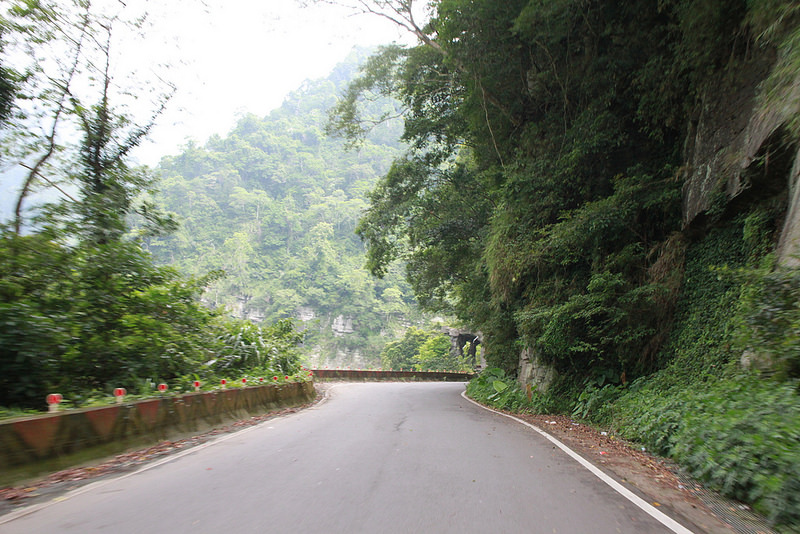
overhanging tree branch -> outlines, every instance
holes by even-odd
[[[437,51],[463,75],[474,80],[481,89],[484,100],[494,107],[516,127],[523,123],[490,91],[484,88],[479,75],[472,72],[463,61],[454,56],[437,41],[434,36],[429,34],[418,24],[414,15],[414,0],[349,0],[313,0],[311,2],[347,6],[362,14],[368,14],[380,17],[390,21],[396,25],[414,35],[425,45]],[[491,133],[491,125],[487,124]]]
[[[58,99],[53,115],[51,127],[45,138],[45,152],[37,158],[33,166],[21,165],[29,170],[18,195],[15,206],[14,231],[16,235],[20,234],[23,221],[22,216],[23,204],[30,191],[37,176],[43,177],[40,172],[43,167],[57,150],[56,136],[60,126],[62,116],[66,110],[67,99],[71,97],[71,84],[78,70],[83,50],[84,40],[89,30],[91,3],[87,1],[78,30],[79,36],[77,40],[70,39],[75,47],[71,62],[67,70],[66,79],[62,82],[55,82],[54,86],[58,89]],[[61,34],[67,35],[61,27],[56,25]]]

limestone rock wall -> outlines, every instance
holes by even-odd
[[[800,112],[800,75],[779,94],[768,100],[761,94],[763,83],[776,59],[768,54],[753,59],[710,86],[706,93],[697,117],[690,120],[684,150],[683,227],[701,226],[709,213],[739,210],[753,197],[786,193],[787,211],[777,250],[780,262],[785,265],[800,265],[797,255],[800,250],[800,145],[789,133],[788,123]]]
[[[739,195],[747,186],[742,177],[742,169],[749,165],[767,133],[776,127],[777,121],[775,117],[753,123],[758,85],[768,73],[771,62],[753,60],[707,90],[695,115],[687,123],[687,134],[684,144],[683,226],[689,226],[705,212]]]
[[[529,385],[540,393],[546,393],[557,377],[557,373],[554,367],[541,361],[536,355],[533,350],[527,348],[521,351],[518,369],[518,382],[523,387]]]

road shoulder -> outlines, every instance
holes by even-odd
[[[710,492],[681,472],[677,465],[666,459],[655,456],[609,433],[577,422],[566,416],[534,415],[504,412],[483,406],[488,409],[519,420],[533,426],[559,441],[584,459],[650,504],[695,531],[714,534],[773,533],[763,519],[750,512],[747,507]]]

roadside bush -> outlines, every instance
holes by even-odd
[[[800,396],[795,383],[778,383],[749,374],[737,375],[661,390],[652,382],[642,387],[633,387],[615,403],[618,432],[625,438],[642,443],[658,454],[670,457],[685,467],[691,475],[726,496],[753,504],[754,508],[778,525],[800,525]]]
[[[611,409],[613,403],[620,395],[623,390],[622,387],[610,384],[601,387],[591,384],[586,387],[579,395],[572,412],[572,417],[578,419],[589,419],[594,423],[602,426],[606,426],[610,424],[613,415]]]
[[[615,430],[618,435],[646,446],[651,452],[674,459],[696,478],[724,495],[750,504],[780,528],[796,528],[800,523],[800,396],[797,379],[797,326],[800,322],[797,301],[800,290],[800,278],[794,270],[772,270],[771,257],[763,257],[763,239],[752,239],[753,216],[716,228],[688,250],[680,298],[677,303],[672,331],[658,357],[662,370],[624,385],[584,384],[578,391],[554,392],[553,396],[567,396],[573,399],[572,415]],[[761,373],[742,371],[739,360],[745,350],[755,353]]]
[[[56,391],[73,400],[106,394],[115,387],[131,387],[138,378],[170,379],[195,370],[213,353],[214,340],[208,329],[218,314],[201,305],[199,298],[213,274],[197,279],[186,279],[172,269],[154,265],[149,255],[134,242],[117,241],[101,244],[90,243],[67,246],[48,233],[17,236],[0,226],[0,405],[21,408],[41,408],[46,393]]]
[[[598,414],[589,412],[593,420],[608,420],[624,438],[644,444],[653,452],[674,459],[695,477],[728,497],[750,503],[777,525],[800,525],[800,399],[796,382],[768,379],[762,374],[742,372],[739,360],[745,348],[756,348],[778,364],[776,378],[793,377],[794,352],[785,349],[794,345],[798,311],[794,299],[798,293],[797,277],[789,271],[770,272],[770,258],[761,256],[764,239],[753,239],[755,215],[714,230],[688,250],[682,293],[677,306],[673,332],[661,355],[664,369],[630,384]]]
[[[260,369],[265,374],[277,373],[282,376],[295,373],[300,367],[300,354],[297,347],[303,340],[303,333],[298,331],[291,320],[280,320],[271,325],[258,325],[246,320],[228,319],[218,325],[219,333],[217,340],[219,344],[217,357],[210,361],[208,365],[216,373],[234,373]]]
[[[537,392],[533,391],[530,400],[513,377],[508,376],[501,368],[487,368],[469,382],[466,392],[469,397],[479,402],[500,410],[516,412],[533,412],[537,413],[547,411],[542,404],[544,400]]]
[[[470,372],[472,369],[468,361],[467,351],[465,346],[465,353],[463,357],[451,353],[451,341],[448,335],[441,334],[439,335],[433,335],[423,342],[414,358],[415,363],[414,368],[419,371],[433,371],[444,370],[458,372]]]
[[[800,379],[800,269],[782,267],[772,270],[773,257],[767,255],[760,269],[740,269],[736,271],[725,270],[721,273],[739,281],[745,286],[741,302],[741,323],[736,335],[736,346],[741,350],[751,354],[755,358],[754,366],[781,379]]]

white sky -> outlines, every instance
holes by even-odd
[[[390,22],[374,15],[356,14],[343,8],[323,4],[301,7],[297,0],[162,0],[146,4],[153,24],[145,41],[123,51],[126,56],[133,47],[137,52],[130,57],[147,62],[165,62],[171,65],[167,72],[168,79],[177,85],[177,93],[153,130],[149,140],[143,143],[136,155],[143,164],[155,165],[162,155],[174,154],[191,138],[203,144],[212,133],[227,134],[240,114],[249,113],[264,116],[281,104],[285,96],[305,80],[326,77],[335,65],[347,55],[354,45],[375,45],[393,42],[413,43],[413,39]]]
[[[355,45],[368,46],[397,42],[415,45],[415,39],[386,19],[373,15],[357,14],[345,8],[299,0],[97,0],[92,4],[108,7],[115,13],[123,3],[127,12],[148,12],[150,22],[145,39],[132,38],[116,45],[115,63],[120,87],[134,91],[137,99],[126,111],[139,125],[146,121],[153,108],[148,102],[148,94],[136,90],[138,82],[153,78],[153,72],[159,73],[177,87],[176,93],[150,133],[132,155],[137,161],[154,167],[162,156],[177,154],[190,138],[202,145],[213,134],[226,135],[242,114],[251,113],[262,117],[281,105],[286,95],[300,86],[304,80],[326,77],[336,64],[344,59]],[[0,170],[0,214],[9,215],[25,170],[15,165]],[[136,72],[135,84],[126,79],[125,72]],[[423,12],[426,1],[418,0]],[[422,21],[425,13],[414,13]]]

